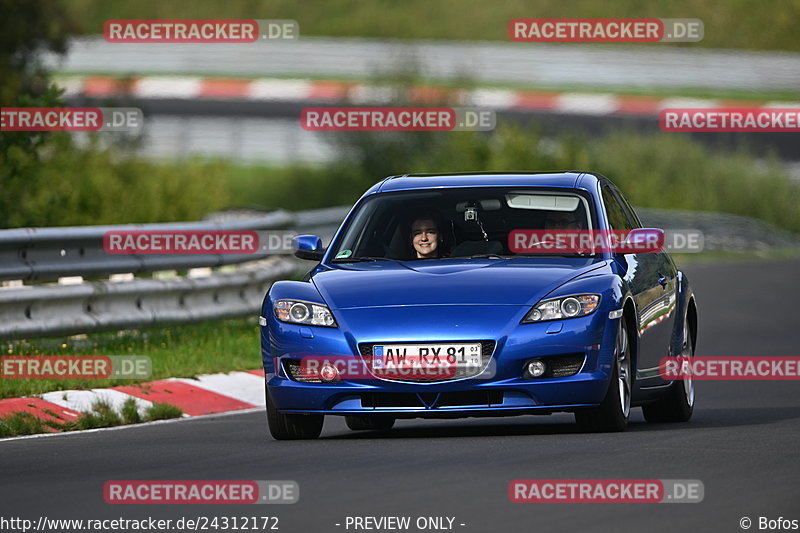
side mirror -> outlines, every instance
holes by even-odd
[[[632,254],[637,253],[655,253],[663,250],[665,242],[665,233],[663,229],[653,228],[638,228],[630,231],[624,241],[616,252]]]
[[[322,241],[320,237],[315,235],[300,235],[293,237],[292,244],[295,256],[301,259],[320,261],[324,254],[325,250],[322,245]]]

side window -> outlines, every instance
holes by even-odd
[[[613,194],[610,188],[607,185],[602,188],[603,203],[604,202],[610,225],[612,230],[628,230],[633,229],[626,216],[620,204],[617,199]]]
[[[633,228],[642,228],[642,225],[638,217],[628,201],[627,200],[618,189],[614,192],[619,199],[623,210],[631,224]]]

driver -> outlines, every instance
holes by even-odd
[[[576,212],[554,211],[548,211],[545,220],[545,230],[578,230],[582,229],[582,225],[578,219]]]
[[[410,239],[413,250],[413,259],[431,259],[444,257],[444,252],[443,245],[444,241],[440,221],[440,217],[432,211],[428,212],[421,212],[413,219],[410,229]]]

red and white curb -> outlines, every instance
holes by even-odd
[[[325,80],[267,78],[248,79],[218,78],[187,76],[154,76],[127,78],[118,78],[106,76],[57,77],[57,84],[65,89],[65,95],[106,98],[125,95],[139,99],[232,100],[260,102],[348,102],[360,105],[390,104],[394,91],[392,87],[352,82]],[[408,89],[406,97],[411,103],[424,104],[451,102],[456,105],[484,107],[499,110],[543,111],[568,114],[593,115],[632,115],[655,116],[664,108],[731,108],[735,107],[792,108],[800,107],[800,102],[760,102],[714,99],[632,96],[603,93],[559,92],[495,89],[464,89],[429,86],[416,86]]]
[[[76,420],[82,413],[89,412],[99,402],[105,402],[118,412],[127,400],[133,399],[141,415],[154,403],[167,403],[180,408],[184,413],[184,417],[190,417],[231,412],[265,406],[263,369],[250,371],[200,375],[196,379],[174,378],[133,385],[119,386],[107,389],[73,390],[49,392],[36,397],[13,398],[0,400],[0,418],[6,417],[15,412],[29,413],[42,420],[61,423]]]

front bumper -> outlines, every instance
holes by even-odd
[[[442,418],[468,416],[493,416],[532,413],[548,414],[552,412],[572,410],[576,408],[596,406],[605,394],[608,381],[594,378],[582,375],[579,381],[564,382],[564,377],[549,383],[523,384],[507,381],[472,384],[467,382],[430,384],[422,393],[417,386],[399,387],[397,383],[375,385],[344,383],[335,385],[303,384],[272,376],[268,381],[270,399],[282,413],[344,415],[385,414],[400,417]]]
[[[403,417],[439,418],[473,416],[493,416],[566,411],[599,405],[607,391],[612,365],[617,319],[609,319],[607,310],[600,309],[589,316],[554,322],[518,324],[519,309],[496,305],[490,309],[471,309],[471,320],[459,315],[459,320],[447,321],[453,310],[438,308],[434,311],[440,320],[428,320],[427,311],[418,308],[409,311],[409,321],[400,316],[357,336],[350,331],[366,331],[356,320],[354,329],[340,323],[340,328],[312,328],[282,323],[269,316],[262,330],[262,350],[270,400],[281,413],[347,415],[382,414]],[[495,344],[489,367],[476,377],[434,382],[402,382],[377,379],[346,379],[333,383],[307,383],[293,380],[285,371],[284,360],[293,360],[308,355],[326,355],[363,360],[359,352],[359,343],[392,342],[456,342],[476,339],[494,340]],[[547,358],[580,353],[585,360],[579,371],[571,376],[529,379],[523,377],[524,366],[531,358]],[[503,332],[486,325],[499,319],[500,323],[509,324]],[[413,322],[425,326],[408,328]]]

